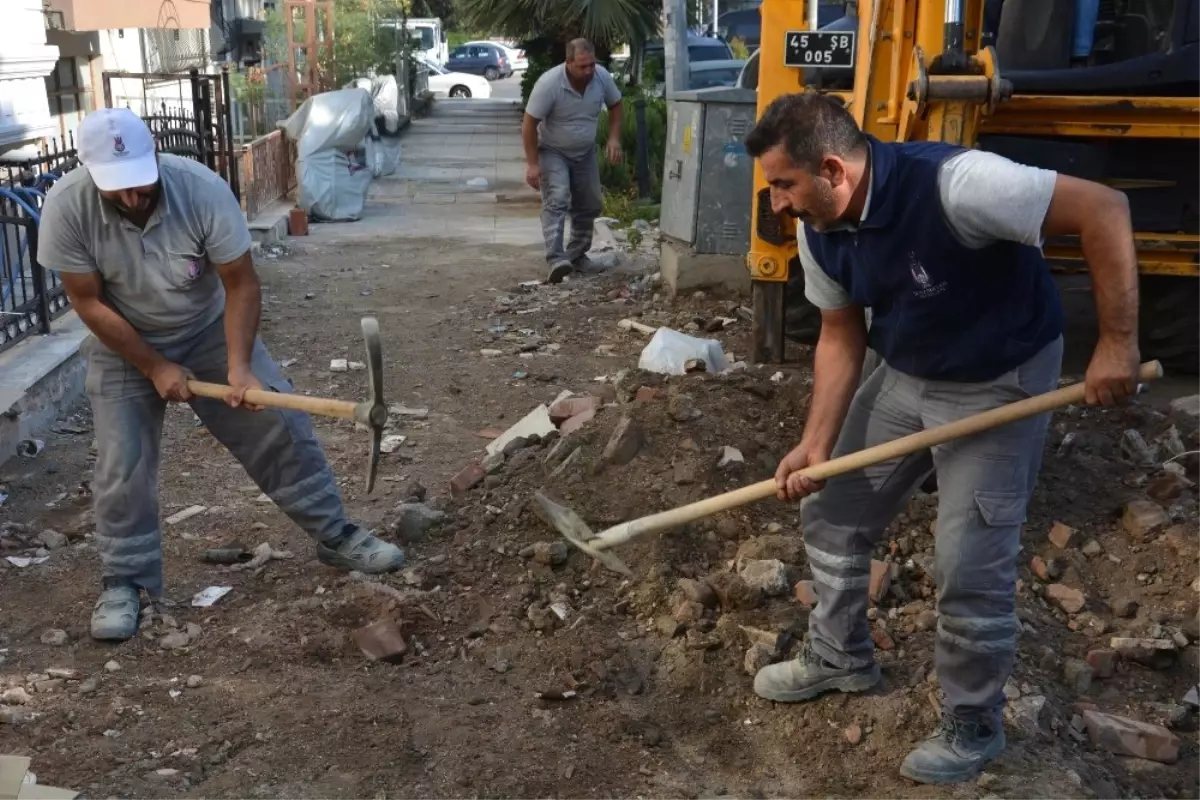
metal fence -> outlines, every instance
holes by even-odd
[[[0,189],[0,352],[31,335],[49,333],[51,320],[65,312],[70,305],[56,273],[43,269],[37,259],[37,233],[43,193],[35,188],[17,185]]]

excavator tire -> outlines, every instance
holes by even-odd
[[[1200,373],[1200,279],[1186,276],[1144,275],[1140,278],[1139,345],[1143,360],[1156,359],[1162,362],[1165,372],[1193,375]]]

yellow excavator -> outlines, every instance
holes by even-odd
[[[1140,341],[1143,357],[1161,359],[1170,371],[1195,374],[1200,363],[1200,212],[1200,0],[858,0],[838,22],[817,28],[818,0],[762,0],[761,44],[748,67],[746,85],[756,83],[759,116],[775,97],[809,88],[839,95],[865,131],[885,141],[938,140],[991,151],[1024,163],[1101,182],[1125,192],[1130,199],[1141,277]],[[803,297],[803,277],[796,254],[794,219],[772,213],[767,185],[755,167],[749,267],[755,308],[754,361],[782,362],[785,338],[811,344],[819,330],[819,314]],[[1077,240],[1046,241],[1044,251],[1054,270],[1068,273],[1086,271]]]

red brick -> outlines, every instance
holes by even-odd
[[[554,425],[560,425],[571,418],[588,411],[595,412],[601,405],[599,398],[591,396],[578,396],[565,398],[554,403],[549,408],[549,415]]]
[[[462,497],[468,491],[477,485],[486,477],[486,473],[479,462],[472,462],[451,479],[451,492],[454,497]]]
[[[1178,760],[1180,743],[1179,738],[1165,727],[1136,720],[1126,717],[1094,711],[1087,711],[1082,715],[1092,744],[1117,755],[1126,755],[1173,765]]]
[[[397,623],[391,619],[382,619],[354,631],[352,635],[353,641],[369,659],[394,663],[400,662],[408,649]]]
[[[1087,662],[1091,665],[1097,677],[1102,678],[1111,678],[1115,672],[1115,663],[1117,655],[1116,651],[1109,649],[1099,649],[1088,652],[1086,658]]]
[[[895,643],[889,632],[881,625],[877,625],[871,629],[871,637],[875,645],[882,650],[891,650],[895,648]]]
[[[885,562],[872,559],[870,567],[869,599],[877,603],[883,599],[890,587],[890,566]]]
[[[1160,502],[1168,502],[1178,499],[1187,485],[1184,479],[1172,473],[1165,473],[1149,483],[1145,490],[1148,496]]]
[[[1048,537],[1051,543],[1060,549],[1066,550],[1077,546],[1079,539],[1079,532],[1075,529],[1060,522],[1055,521],[1049,533]]]
[[[623,417],[616,425],[602,455],[604,461],[618,466],[629,463],[637,456],[642,444],[642,437],[641,432],[630,417]]]
[[[809,580],[802,580],[795,584],[793,591],[795,600],[807,608],[813,608],[817,603],[817,597],[814,586],[813,581]]]
[[[596,408],[588,408],[562,422],[559,428],[560,433],[565,436],[578,431],[595,417],[596,412]]]
[[[1073,614],[1081,612],[1086,604],[1086,599],[1082,591],[1060,584],[1050,584],[1047,588],[1047,596],[1066,613]]]
[[[636,400],[646,403],[655,401],[659,395],[659,391],[657,388],[648,386],[640,386],[636,393]]]
[[[848,743],[852,745],[856,745],[860,743],[862,739],[863,733],[862,727],[858,724],[853,724],[844,729],[844,735]]]
[[[1030,567],[1035,576],[1042,581],[1049,581],[1050,579],[1048,568],[1045,560],[1039,556],[1034,556],[1031,561]]]

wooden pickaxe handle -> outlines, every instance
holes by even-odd
[[[251,404],[280,409],[296,410],[318,415],[354,420],[358,404],[348,401],[287,393],[250,389],[245,392],[244,401]],[[188,380],[187,387],[193,394],[212,399],[223,400],[232,387],[220,384]]]
[[[904,456],[1016,421],[1084,401],[1086,389],[1084,383],[1077,383],[913,434],[818,464],[799,472],[816,482]],[[776,479],[771,478],[761,482],[673,509],[619,524],[602,532],[586,543],[595,550],[606,550],[643,535],[665,530],[724,511],[774,496],[777,491]],[[1157,360],[1140,365],[1139,380],[1148,381],[1162,377],[1162,366]]]

